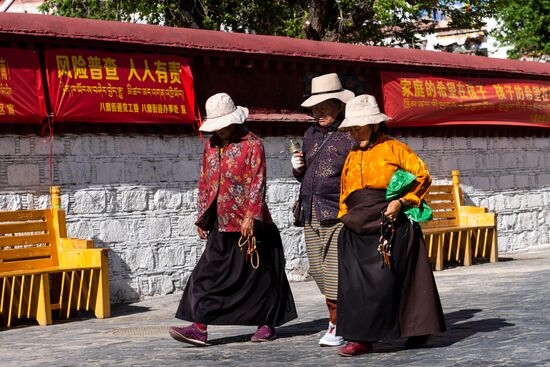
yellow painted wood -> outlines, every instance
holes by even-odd
[[[472,246],[471,241],[471,231],[467,229],[466,234],[466,242],[464,250],[464,266],[471,266],[472,262],[472,258],[471,247]]]
[[[15,288],[16,290],[15,281],[16,277],[12,277],[11,288],[11,292],[9,300],[9,307],[7,321],[7,326],[11,328],[11,322],[14,308],[15,296]]]
[[[449,243],[448,248],[447,261],[451,261],[452,257],[453,242],[454,234],[456,232],[450,232],[449,237]]]
[[[36,275],[31,273],[30,278],[30,282],[28,296],[29,301],[27,307],[27,318],[31,318],[31,317],[33,310],[33,305],[35,301],[34,299],[35,289],[35,281]]]
[[[492,259],[497,257],[498,247],[494,245],[496,241],[491,238],[481,238],[482,230],[484,235],[488,237],[488,231],[491,230],[494,238],[496,238],[496,213],[489,213],[486,208],[471,206],[465,206],[459,179],[460,171],[452,170],[452,185],[433,185],[428,192],[425,199],[432,209],[433,213],[433,219],[421,225],[427,244],[429,236],[438,236],[443,243],[435,248],[436,253],[433,262],[437,271],[443,267],[440,259],[444,257],[436,252],[447,246],[446,260],[462,261],[464,265],[469,266],[473,257],[483,256]],[[462,246],[462,230],[466,235],[466,244]],[[456,257],[452,258],[452,248],[456,245]],[[473,237],[476,241],[472,252],[471,243]],[[458,242],[455,243],[455,236],[458,236]],[[486,249],[490,242],[490,250]]]
[[[0,247],[5,247],[10,246],[12,247],[18,245],[28,245],[46,243],[50,243],[50,238],[49,234],[41,234],[37,235],[15,236],[6,236],[0,237]]]
[[[497,235],[496,226],[492,231],[492,242],[490,258],[490,262],[497,262],[498,260],[498,239]]]
[[[83,270],[80,271],[79,285],[78,296],[77,300],[77,304],[76,308],[77,310],[81,310],[81,304],[83,292],[85,277],[85,271]]]
[[[4,303],[6,292],[6,290],[7,278],[1,278],[2,284],[2,290],[0,302],[0,312],[3,313],[4,311]]]
[[[66,238],[66,223],[65,212],[58,207],[54,209],[24,211],[0,212],[0,277],[2,296],[0,303],[0,311],[6,323],[12,326],[15,318],[27,317],[36,319],[40,325],[52,324],[51,309],[58,309],[63,317],[69,317],[72,309],[81,310],[85,304],[87,310],[93,310],[97,316],[102,318],[110,316],[107,249],[95,249],[91,240]],[[51,305],[50,292],[57,303]],[[50,273],[54,282],[52,288],[49,283]]]
[[[65,287],[66,282],[65,280],[67,276],[66,272],[62,272],[61,283],[59,300],[59,307],[60,315],[62,315],[64,311],[65,300],[66,298],[65,293],[66,295],[66,289],[65,291],[66,285]]]
[[[89,284],[88,288],[88,292],[86,300],[86,310],[89,311],[92,309],[92,303],[91,305],[92,297],[93,281],[96,271],[95,269],[91,269],[90,272]]]
[[[455,209],[455,205],[451,202],[432,202],[434,203],[430,203],[429,205],[432,210],[433,211],[437,212],[443,210],[453,210]]]
[[[96,317],[101,319],[110,317],[110,292],[109,288],[108,267],[108,253],[108,251],[101,252],[101,266],[99,270],[99,280],[97,288],[97,296],[96,303],[94,309]]]
[[[22,317],[22,313],[24,304],[24,300],[25,292],[24,294],[25,287],[26,275],[23,275],[21,279],[20,287],[19,292],[19,301],[18,308],[17,317],[20,318]]]
[[[30,272],[41,272],[45,268],[51,268],[52,265],[54,265],[51,258],[45,258],[47,259],[29,260],[25,260],[9,262],[0,262],[0,270],[1,274],[13,273],[11,275],[20,274],[27,274]],[[20,270],[22,269],[28,269],[26,270]]]
[[[424,199],[428,202],[428,203],[440,201],[445,201],[447,202],[453,200],[453,195],[450,193],[429,193],[431,194]]]
[[[43,221],[37,221],[35,222],[22,222],[4,223],[0,223],[0,234],[11,234],[29,232],[43,232],[47,231],[47,223]]]
[[[60,238],[61,248],[61,249],[65,250],[78,249],[89,249],[94,248],[93,240],[89,240],[70,238]]]
[[[50,258],[51,256],[52,250],[51,246],[43,246],[39,247],[16,248],[4,249],[4,251],[0,251],[0,259],[4,261],[17,260],[22,259],[45,258]]]
[[[40,283],[38,299],[36,319],[40,326],[44,326],[52,324],[51,308],[49,288],[49,281],[48,274],[41,274],[40,279]]]
[[[438,271],[443,270],[443,244],[445,236],[445,233],[441,233],[438,237],[436,253],[435,271],[436,270]]]
[[[461,255],[460,257],[462,246],[462,232],[464,231],[458,231],[457,239],[457,243],[455,255],[454,260],[458,262],[460,261]]]
[[[70,316],[71,308],[73,302],[72,302],[74,295],[73,290],[74,292],[75,275],[75,271],[71,271],[70,274],[70,284],[68,297],[67,299],[66,316],[67,320]]]
[[[45,212],[48,210],[20,210],[17,211],[0,212],[0,222],[15,222],[19,221],[44,220],[45,218]]]

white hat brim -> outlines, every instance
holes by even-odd
[[[207,118],[198,129],[202,132],[213,132],[218,131],[224,128],[233,124],[243,124],[247,118],[249,114],[248,108],[240,106],[237,106],[235,110],[231,113],[226,115],[214,118]]]
[[[342,129],[349,128],[353,126],[358,126],[371,125],[378,124],[382,122],[387,121],[388,117],[383,113],[373,114],[375,115],[362,116],[346,117],[343,121],[339,126],[338,129]]]
[[[338,92],[318,94],[319,95],[313,95],[306,99],[301,105],[303,107],[310,108],[324,101],[331,99],[337,99],[345,103],[346,103],[350,100],[355,97],[355,94],[351,91],[344,89]]]

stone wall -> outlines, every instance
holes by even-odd
[[[109,256],[112,302],[129,301],[181,291],[205,245],[195,234],[196,189],[202,144],[199,138],[189,135],[122,134],[106,133],[69,134],[58,135],[53,141],[53,179],[62,189],[62,207],[66,209],[69,237],[93,238],[98,246],[112,249]],[[504,252],[550,244],[550,139],[529,137],[434,137],[401,137],[427,163],[436,183],[450,183],[451,169],[459,169],[466,203],[487,207],[499,214],[499,251]],[[0,211],[47,207],[50,176],[49,159],[50,143],[35,135],[14,133],[0,136]],[[291,176],[288,155],[285,150],[286,141],[297,136],[264,136],[267,158],[268,180],[268,203],[275,221],[281,230],[287,261],[287,272],[291,280],[304,280],[307,276],[307,263],[301,229],[292,227],[289,210],[297,195],[298,185]]]

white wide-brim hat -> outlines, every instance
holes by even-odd
[[[343,129],[349,128],[353,126],[361,126],[374,124],[378,124],[382,122],[387,121],[388,117],[384,114],[380,112],[378,105],[374,96],[366,94],[362,94],[352,99],[346,104],[345,114],[345,118],[338,128]]]
[[[340,79],[336,73],[330,73],[313,78],[311,82],[311,95],[300,105],[303,107],[310,108],[324,101],[331,99],[337,99],[345,103],[346,103],[354,97],[354,93],[351,91],[343,88]]]
[[[229,95],[225,93],[219,93],[209,97],[205,104],[206,114],[206,119],[199,128],[200,131],[205,132],[215,132],[233,124],[243,124],[249,114],[248,108],[237,106]]]

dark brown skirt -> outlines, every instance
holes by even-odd
[[[385,199],[385,190],[362,189],[352,193],[346,203],[350,209],[348,213],[342,220],[345,225],[339,236],[339,277],[337,317],[338,321],[337,333],[347,340],[372,342],[409,336],[433,334],[445,331],[445,324],[439,296],[427,255],[420,226],[410,222],[401,211],[395,223],[396,230],[392,247],[392,270],[383,265],[382,256],[378,253],[381,213],[387,206]]]
[[[238,247],[239,233],[219,232],[216,228],[209,234],[205,250],[189,278],[176,315],[178,319],[206,324],[229,325],[261,325],[278,326],[297,317],[294,301],[286,275],[284,253],[279,232],[275,224],[266,224],[262,230],[256,232],[257,246],[260,257],[260,267],[254,270]]]

